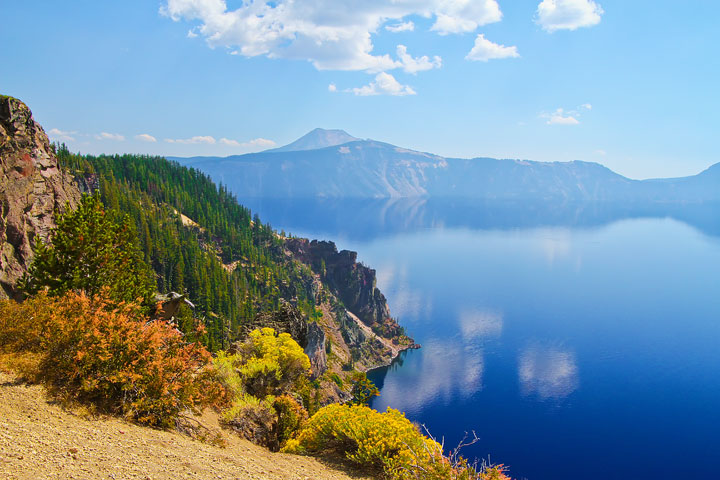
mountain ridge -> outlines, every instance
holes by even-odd
[[[311,150],[330,147],[355,141],[359,139],[350,135],[343,130],[337,129],[328,129],[316,128],[309,132],[293,142],[284,146],[263,151],[266,153],[273,152],[302,151],[307,150]]]
[[[370,139],[356,140],[333,145],[323,144],[318,148],[292,149],[295,142],[279,149],[226,157],[168,157],[182,164],[201,170],[242,198],[373,198],[452,197],[504,200],[621,201],[683,202],[718,201],[720,197],[720,164],[714,165],[694,176],[671,179],[636,180],[625,177],[598,163],[578,160],[567,162],[549,162],[481,157],[467,159],[447,157],[417,151]]]

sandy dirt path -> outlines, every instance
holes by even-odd
[[[242,479],[322,480],[371,479],[361,473],[339,471],[312,458],[270,452],[237,437],[226,431],[222,433],[227,442],[227,447],[223,448],[204,443],[175,432],[161,431],[130,424],[119,419],[106,417],[87,419],[48,401],[41,386],[17,383],[13,377],[0,372],[0,478],[9,480],[68,479]]]

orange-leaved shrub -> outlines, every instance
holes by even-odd
[[[198,343],[188,343],[181,332],[165,321],[154,321],[144,316],[138,304],[112,302],[105,292],[90,299],[82,293],[69,292],[60,297],[49,297],[43,292],[19,305],[9,301],[0,303],[0,345],[5,352],[31,352],[39,354],[36,377],[60,397],[93,403],[105,411],[122,415],[139,423],[164,427],[172,425],[184,410],[196,411],[223,398],[222,386],[215,381],[208,351]]]
[[[400,412],[390,408],[382,414],[366,406],[332,404],[322,408],[306,422],[295,438],[288,441],[282,451],[289,453],[312,454],[334,451],[344,454],[348,459],[361,466],[380,472],[388,478],[403,480],[415,479],[432,480],[448,479],[457,480],[509,480],[502,466],[484,467],[477,469],[462,458],[451,459],[443,455],[442,445],[424,435]]]

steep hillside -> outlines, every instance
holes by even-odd
[[[17,282],[30,263],[35,236],[48,240],[48,234],[55,225],[55,213],[76,205],[83,193],[98,191],[104,204],[115,212],[129,215],[135,224],[144,260],[154,269],[158,293],[179,292],[194,305],[194,312],[183,306],[176,315],[181,330],[191,331],[196,316],[204,322],[207,332],[201,340],[212,350],[226,349],[246,335],[250,326],[261,327],[270,323],[281,331],[292,331],[312,359],[315,377],[319,377],[326,397],[323,402],[347,397],[350,385],[328,378],[330,371],[342,378],[355,370],[365,370],[390,363],[400,350],[414,345],[391,316],[385,298],[375,286],[375,272],[356,262],[354,252],[338,252],[334,244],[325,241],[322,261],[295,248],[306,240],[286,238],[243,207],[224,187],[218,188],[206,175],[162,158],[132,155],[94,157],[72,154],[63,146],[51,146],[41,126],[35,123],[27,106],[12,97],[0,97],[0,167],[0,198],[2,206],[0,276],[3,297],[17,295]]]
[[[350,385],[334,383],[322,374],[328,370],[342,377],[355,369],[363,371],[387,364],[403,349],[415,346],[391,316],[385,298],[376,287],[374,271],[358,263],[354,252],[339,252],[331,242],[323,242],[322,255],[298,249],[298,245],[317,245],[306,240],[285,237],[255,218],[223,188],[217,188],[206,175],[160,158],[129,155],[99,157],[74,155],[61,146],[58,151],[59,162],[89,185],[97,185],[105,204],[130,215],[135,222],[145,260],[155,269],[159,292],[176,291],[185,294],[196,307],[195,314],[203,317],[208,332],[206,342],[211,350],[225,349],[253,328],[272,324],[277,329],[291,333],[306,350],[315,368],[314,374],[324,382],[328,400],[346,397]]]
[[[259,197],[274,198],[364,198],[447,197],[492,200],[634,201],[669,202],[720,200],[720,177],[714,173],[717,166],[694,177],[656,181],[639,181],[628,179],[596,163],[578,161],[553,163],[485,158],[462,159],[450,158],[419,152],[372,140],[350,139],[341,144],[299,140],[285,147],[258,153],[221,158],[213,157],[176,158],[180,163],[198,168],[243,198]],[[316,130],[307,135],[314,138],[318,135]],[[304,148],[292,147],[300,141]]]
[[[0,96],[0,287],[0,298],[14,297],[17,293],[15,284],[26,270],[33,257],[32,247],[37,236],[46,240],[50,230],[55,226],[53,213],[76,205],[80,197],[80,192],[70,176],[60,170],[45,132],[33,119],[30,110],[23,102],[9,96]]]
[[[0,372],[0,478],[11,480],[62,479],[95,479],[100,478],[169,480],[195,478],[212,479],[285,480],[338,480],[368,478],[356,472],[346,473],[325,465],[312,458],[270,452],[218,427],[217,420],[212,414],[207,414],[200,420],[221,436],[227,446],[223,448],[195,440],[176,432],[156,430],[132,424],[113,418],[94,418],[89,420],[46,400],[42,387],[15,383],[13,377]]]

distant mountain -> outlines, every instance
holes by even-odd
[[[565,162],[542,162],[485,158],[464,159],[443,157],[411,150],[372,140],[358,140],[342,131],[330,131],[317,129],[288,146],[263,152],[222,158],[212,157],[172,158],[183,164],[194,167],[208,174],[217,182],[221,182],[241,198],[261,197],[272,198],[372,198],[443,197],[476,198],[495,200],[635,201],[674,202],[720,201],[720,163],[693,177],[639,181],[626,178],[599,164],[579,161]],[[346,136],[352,140],[337,144]]]
[[[295,141],[285,146],[265,151],[268,152],[280,152],[299,151],[312,150],[334,146],[359,140],[342,130],[328,130],[317,128]]]

